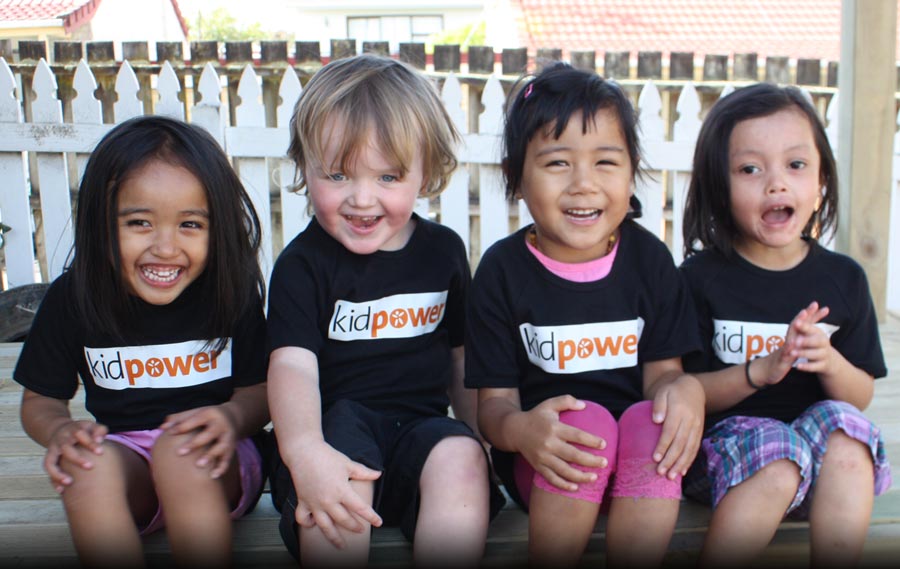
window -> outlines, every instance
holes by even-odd
[[[416,16],[389,16],[347,17],[347,24],[348,38],[356,39],[361,48],[362,41],[389,41],[391,53],[399,50],[399,43],[408,42],[424,42],[432,34],[443,30],[443,16]]]

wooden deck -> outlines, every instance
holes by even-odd
[[[20,344],[0,344],[0,568],[68,567],[77,565],[61,502],[51,488],[41,467],[42,449],[25,435],[19,423],[18,411],[21,389],[10,379]],[[283,548],[277,530],[277,515],[266,494],[254,512],[236,523],[235,558],[237,567],[295,567],[293,561]],[[890,373],[888,377],[877,381],[875,399],[867,412],[885,431],[889,456],[896,465],[900,465],[900,317],[890,317],[880,330]],[[876,499],[864,557],[864,567],[896,567],[900,557],[900,466],[896,466],[892,491]],[[505,509],[491,526],[484,563],[485,567],[521,567],[526,559],[527,518],[521,511],[511,506]],[[696,558],[710,515],[706,509],[690,502],[684,502],[666,563],[670,567],[691,566]],[[785,522],[757,566],[808,567],[808,527],[805,523]],[[373,566],[396,567],[411,565],[411,549],[396,529],[379,529],[374,532],[371,560]],[[153,567],[168,567],[171,563],[164,534],[158,533],[145,540],[148,559]],[[594,567],[604,557],[604,523],[601,519],[584,559]],[[75,414],[86,416],[81,401],[72,403]]]

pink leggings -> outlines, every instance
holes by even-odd
[[[594,470],[599,476],[593,483],[580,483],[577,491],[571,492],[553,486],[544,476],[536,472],[521,455],[516,455],[514,463],[514,474],[517,488],[525,504],[529,503],[532,484],[548,492],[602,504],[610,478],[614,474],[610,497],[655,498],[681,499],[681,475],[676,476],[674,480],[658,474],[652,456],[663,427],[652,422],[652,401],[643,401],[632,405],[621,416],[618,425],[610,413],[603,407],[588,400],[585,409],[578,411],[565,411],[560,414],[560,421],[600,437],[606,441],[606,447],[601,450],[575,445],[580,449],[606,458],[609,465],[605,468],[592,469],[575,464],[571,466],[584,471]]]

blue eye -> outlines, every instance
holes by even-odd
[[[333,181],[337,182],[344,181],[346,180],[346,176],[342,173],[337,172],[339,173],[332,173],[327,175],[328,178]]]
[[[386,174],[379,177],[380,181],[389,183],[392,182],[399,180],[399,176],[389,175],[391,174]]]

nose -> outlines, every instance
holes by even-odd
[[[178,249],[177,247],[176,230],[165,228],[156,231],[153,236],[152,253],[156,256],[162,258],[168,258],[176,255]]]
[[[374,206],[377,200],[375,191],[367,181],[359,181],[352,186],[348,201],[352,207],[363,209]]]
[[[591,167],[586,165],[579,165],[574,168],[572,183],[569,190],[573,193],[586,193],[596,191],[597,187]]]
[[[779,170],[772,170],[766,182],[766,194],[773,194],[783,192],[787,190],[787,187],[783,173]]]

